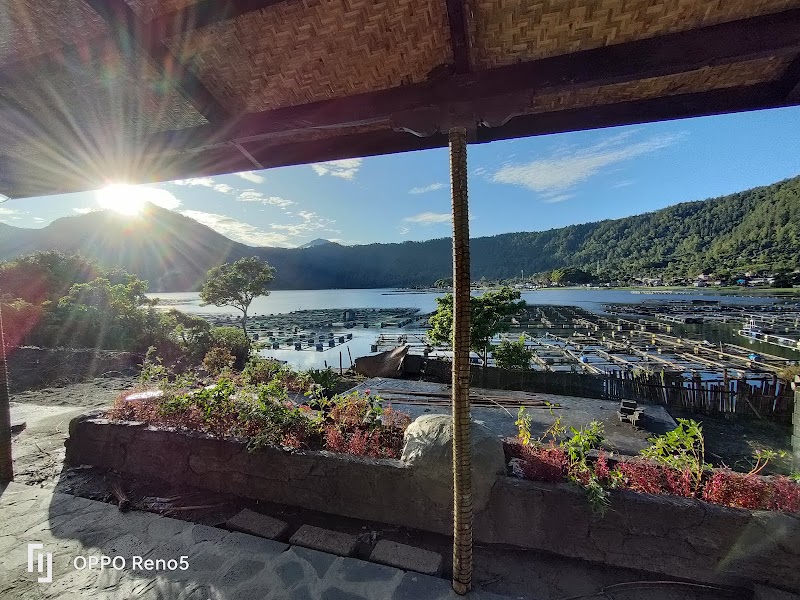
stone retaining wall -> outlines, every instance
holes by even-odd
[[[551,484],[500,477],[493,487],[486,510],[476,515],[475,538],[477,542],[505,544],[699,581],[731,584],[763,583],[800,592],[800,518],[786,514],[729,509],[692,500],[622,491],[612,493],[611,510],[603,517],[591,514],[583,491],[569,484]],[[429,503],[410,467],[400,461],[367,459],[325,452],[288,452],[276,448],[250,454],[240,442],[215,439],[205,435],[161,431],[138,424],[113,423],[101,418],[86,416],[73,420],[67,442],[67,464],[88,464],[111,469],[133,477],[167,480],[209,490],[225,492],[345,516],[410,527],[450,535],[452,514]]]
[[[8,350],[8,363],[10,392],[15,393],[27,390],[80,382],[112,372],[116,374],[132,375],[138,372],[143,357],[132,353],[91,349],[16,347]]]

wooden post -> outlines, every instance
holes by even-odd
[[[14,476],[13,471],[10,408],[10,399],[6,358],[5,342],[2,319],[2,311],[0,307],[0,482],[7,482],[12,481]]]
[[[794,403],[792,420],[793,426],[793,430],[791,442],[793,462],[792,467],[796,472],[800,467],[800,376],[796,375],[791,385],[794,392]]]
[[[452,587],[459,594],[466,594],[472,586],[473,515],[470,430],[471,426],[469,392],[470,378],[470,270],[467,177],[467,133],[465,128],[453,127],[449,133],[450,166],[453,226],[453,348],[452,381],[454,519],[453,573]]]

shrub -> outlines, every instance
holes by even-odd
[[[492,354],[499,368],[513,370],[523,370],[528,369],[534,356],[534,352],[525,346],[525,336],[520,336],[519,340],[515,342],[511,342],[507,340],[502,340],[499,345],[492,349]]]
[[[792,513],[800,513],[800,486],[790,478],[782,476],[777,476],[772,480],[766,505],[766,509]]]
[[[695,495],[698,494],[703,481],[704,474],[712,468],[704,461],[704,440],[701,426],[693,420],[678,419],[678,427],[662,435],[648,439],[652,445],[641,452],[642,456],[646,457],[667,468],[682,472],[688,472],[691,477],[692,489]]]
[[[710,476],[703,489],[702,498],[708,502],[734,507],[756,510],[764,506],[769,487],[764,479],[755,475],[745,474],[724,470],[720,470],[715,472]]]
[[[305,372],[315,384],[319,385],[323,393],[331,393],[341,377],[329,367],[325,369],[309,369]]]
[[[238,369],[243,369],[250,355],[250,341],[242,329],[234,327],[216,327],[211,330],[211,346],[225,348],[235,357],[235,367]]]
[[[221,347],[212,347],[206,354],[202,362],[202,367],[209,373],[214,376],[218,376],[224,374],[229,374],[235,363],[235,358],[227,348]]]
[[[265,384],[271,381],[282,368],[281,364],[278,360],[264,358],[256,356],[251,356],[243,369],[242,374],[244,381],[252,385]]]

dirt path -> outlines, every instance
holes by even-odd
[[[17,393],[11,396],[11,410],[12,424],[20,425],[24,423],[24,429],[13,436],[12,446],[16,482],[50,488],[54,486],[63,466],[65,451],[64,442],[68,436],[70,420],[84,412],[110,406],[120,392],[133,386],[136,378],[128,377],[114,378],[99,378],[88,382]]]

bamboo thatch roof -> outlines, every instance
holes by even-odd
[[[0,194],[17,197],[99,187],[112,180],[150,181],[445,146],[448,127],[465,125],[473,142],[800,103],[800,0],[227,0],[0,0]]]

